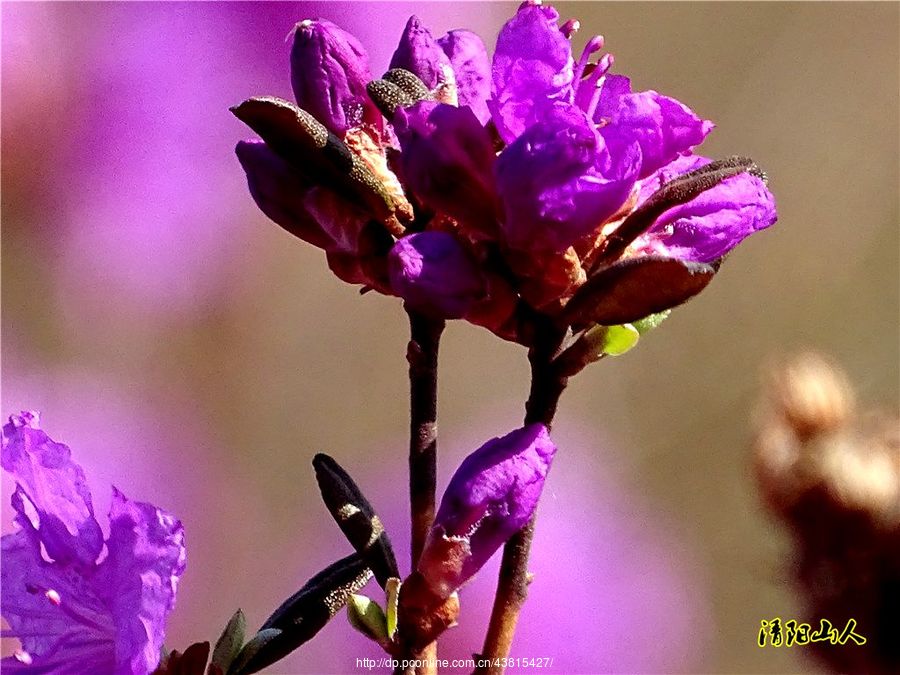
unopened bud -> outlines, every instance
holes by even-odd
[[[291,82],[298,105],[310,113],[332,132],[341,138],[351,128],[367,125],[380,131],[382,124],[381,115],[367,95],[366,84],[372,80],[366,51],[355,37],[326,20],[306,20],[296,24],[291,55]]]
[[[390,645],[385,615],[379,604],[364,595],[356,594],[350,594],[347,603],[347,614],[350,624],[357,630],[382,646],[386,648]]]

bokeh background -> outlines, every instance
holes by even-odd
[[[4,3],[2,7],[2,410],[39,409],[50,435],[69,444],[88,473],[99,513],[108,505],[110,485],[176,512],[188,530],[189,564],[170,623],[169,646],[214,638],[238,605],[256,625],[306,578],[348,549],[318,500],[309,460],[319,450],[337,457],[369,492],[407,565],[405,470],[406,390],[404,316],[397,300],[359,293],[329,275],[322,256],[266,220],[250,199],[232,146],[248,134],[226,109],[252,94],[290,95],[287,34],[295,21],[318,15],[338,22],[368,45],[375,74],[385,68],[408,15],[418,13],[437,34],[465,25],[479,32],[489,45],[515,4]],[[898,400],[898,220],[898,83],[900,8],[896,3],[694,3],[558,4],[562,16],[582,19],[579,47],[595,32],[604,33],[620,74],[679,98],[719,125],[702,150],[707,155],[749,154],[768,170],[779,206],[780,224],[741,246],[709,289],[623,358],[604,361],[579,376],[565,395],[555,434],[561,449],[543,501],[532,567],[537,574],[513,656],[554,658],[553,672],[774,672],[815,670],[801,650],[761,650],[755,643],[760,618],[796,616],[800,607],[787,582],[787,540],[760,507],[747,463],[752,413],[762,366],[771,358],[802,347],[820,348],[844,364],[866,403],[896,407]],[[440,394],[440,487],[467,451],[519,424],[528,375],[524,351],[469,325],[452,324],[444,337]],[[357,657],[379,655],[339,617],[273,673],[354,673]],[[462,595],[463,625],[448,633],[441,656],[463,658],[480,647],[495,577],[496,559]],[[4,476],[3,531],[10,531],[9,480]]]

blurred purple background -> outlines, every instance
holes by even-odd
[[[187,528],[189,565],[170,624],[170,647],[213,638],[239,605],[254,626],[313,573],[348,549],[318,500],[309,460],[319,450],[336,456],[369,492],[393,535],[404,570],[407,556],[404,433],[407,427],[404,316],[396,300],[358,293],[329,275],[322,256],[267,221],[252,204],[232,146],[248,134],[227,108],[252,94],[290,95],[287,34],[296,21],[318,15],[338,22],[368,46],[375,74],[385,68],[408,15],[416,12],[437,33],[464,26],[478,31],[489,44],[515,4],[111,3],[3,3],[2,13],[2,411],[37,408],[50,435],[70,445],[87,472],[99,511],[105,511],[113,482],[132,498],[152,501],[179,515]],[[760,618],[796,614],[797,604],[783,580],[782,536],[759,509],[745,457],[759,367],[767,357],[801,346],[819,347],[843,362],[868,402],[896,405],[898,397],[898,81],[900,8],[894,4],[559,4],[562,16],[582,19],[577,44],[602,31],[620,72],[682,100],[718,123],[704,154],[751,154],[769,171],[782,222],[737,251],[714,284],[627,357],[599,364],[573,382],[554,432],[560,451],[542,504],[532,568],[537,575],[512,656],[554,658],[553,672],[778,672],[811,669],[799,650],[759,650],[754,643]],[[471,326],[453,324],[445,339],[441,391],[441,487],[462,457],[486,439],[518,426],[528,373],[524,351]],[[355,658],[379,654],[339,616],[318,638],[271,671],[287,673],[355,672]],[[447,634],[440,656],[463,659],[480,647],[495,579],[496,559],[462,594],[462,625]],[[9,481],[4,477],[3,532],[10,531]]]

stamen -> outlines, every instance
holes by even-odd
[[[577,33],[580,28],[580,22],[576,19],[570,19],[560,26],[560,30],[567,39],[571,39],[574,34]]]
[[[14,653],[14,658],[25,665],[31,665],[33,662],[31,655],[27,652],[23,650],[19,650]]]
[[[575,70],[573,81],[577,83],[583,76],[591,56],[595,53],[603,48],[604,44],[604,40],[603,36],[598,35],[591,38],[585,46]]]

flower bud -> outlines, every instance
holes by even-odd
[[[491,93],[491,68],[486,48],[480,37],[470,30],[452,30],[437,40],[449,60],[455,75],[459,107],[468,106],[483,125],[491,118],[487,103]]]
[[[291,56],[291,82],[298,105],[311,114],[331,131],[341,137],[351,128],[368,125],[380,131],[382,126],[381,114],[367,95],[366,84],[373,79],[370,72],[368,54],[356,38],[329,21],[307,19],[296,25]]]
[[[431,90],[440,85],[453,81],[453,71],[448,58],[429,30],[424,26],[419,18],[413,15],[408,21],[397,48],[392,57],[390,64],[390,69],[401,68],[413,73]]]
[[[427,231],[406,236],[396,242],[388,255],[389,277],[392,291],[415,309],[434,318],[454,319],[463,317],[476,302],[484,296],[485,291],[483,278],[476,264],[458,241],[449,233],[437,231]]]
[[[446,598],[473,576],[502,545],[528,522],[536,507],[556,448],[543,424],[531,424],[498,438],[492,439],[465,459],[448,485],[418,565],[418,571],[437,597]]]

